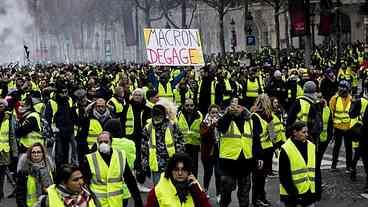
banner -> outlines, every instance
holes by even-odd
[[[148,61],[150,65],[161,66],[204,66],[204,61],[199,31],[195,29],[160,29],[144,28],[144,36]]]
[[[305,35],[307,31],[306,24],[306,6],[304,2],[304,0],[289,0],[289,10],[291,21],[291,35],[294,36],[301,36]]]
[[[320,19],[319,30],[318,34],[324,36],[328,36],[331,34],[332,30],[332,24],[333,20],[331,11],[332,9],[332,1],[330,0],[321,0],[320,3]]]

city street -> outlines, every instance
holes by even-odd
[[[322,200],[318,204],[319,207],[327,207],[331,206],[336,207],[368,207],[368,194],[365,199],[360,193],[364,186],[365,177],[361,161],[359,163],[357,178],[357,182],[352,182],[349,177],[345,172],[344,165],[345,167],[345,156],[343,146],[339,158],[338,170],[334,172],[329,169],[331,164],[333,143],[330,143],[329,147],[324,157],[322,168],[323,183],[327,185],[326,186],[322,196]],[[278,189],[279,185],[278,176],[267,179],[267,193],[268,199],[272,202],[273,206],[282,206],[279,202],[279,191]],[[214,207],[219,206],[216,202],[214,184],[214,180],[213,178],[209,193],[211,197],[210,200]],[[16,207],[15,199],[11,198],[0,202],[0,207]],[[236,194],[235,190],[232,197],[233,201],[230,207],[236,207],[238,206]],[[199,179],[202,184],[202,179],[203,169],[200,165],[199,175],[200,173]],[[8,193],[11,188],[8,184],[6,189]],[[130,201],[129,207],[133,207],[133,201]],[[146,194],[142,194],[143,199],[146,200]],[[274,169],[277,169],[277,165],[275,162]]]

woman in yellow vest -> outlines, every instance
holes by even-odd
[[[270,123],[273,121],[272,111],[272,107],[270,99],[267,94],[262,94],[258,96],[251,110],[253,112],[252,116],[253,126],[252,135],[253,133],[253,143],[255,146],[259,146],[259,152],[254,153],[255,158],[259,164],[252,174],[253,185],[252,186],[253,191],[252,198],[252,202],[254,206],[271,206],[271,203],[266,199],[265,184],[265,180],[268,174],[270,174],[272,170],[272,161],[274,150],[274,148],[272,140],[276,140],[276,134],[275,130]]]
[[[183,153],[177,153],[169,160],[167,168],[165,172],[161,174],[161,178],[157,185],[152,189],[148,196],[147,200],[146,207],[209,207],[211,206],[208,200],[199,183],[195,177],[191,172],[192,161],[188,155]]]
[[[316,148],[314,144],[307,139],[308,135],[308,130],[306,124],[300,121],[296,121],[288,130],[290,132],[291,136],[282,146],[280,153],[279,160],[280,198],[280,200],[287,206],[293,207],[300,206],[313,206],[314,203],[320,200],[321,193],[320,189],[321,183],[320,173],[316,168]]]
[[[55,167],[51,159],[47,154],[41,143],[36,143],[32,145],[26,153],[21,155],[18,162],[17,171],[17,195],[16,199],[17,201],[17,205],[21,207],[32,207],[37,201],[39,196],[46,194],[46,190],[49,186],[53,184],[53,178],[52,174],[54,171]]]
[[[61,167],[57,177],[56,184],[52,185],[47,188],[47,194],[40,197],[38,201],[34,207],[82,207],[80,206],[89,207],[96,207],[94,197],[85,185],[82,173],[78,166],[67,164],[61,165]]]

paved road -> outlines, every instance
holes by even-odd
[[[332,157],[332,144],[330,144],[324,157],[324,160],[322,164],[322,170],[323,182],[328,185],[323,193],[321,202],[317,205],[320,207],[348,207],[352,206],[357,207],[368,207],[368,199],[363,197],[361,193],[365,183],[365,176],[362,167],[358,168],[357,182],[350,181],[349,177],[345,173],[345,158],[344,149],[342,148],[339,158],[338,171],[333,173],[330,168]],[[279,184],[278,177],[274,177],[267,180],[267,191],[269,200],[273,203],[273,206],[282,206],[279,202],[279,192],[278,188]],[[215,196],[214,179],[213,178],[209,194],[211,196],[210,200],[214,207],[218,206]],[[6,199],[0,203],[0,207],[16,207],[15,199]],[[238,205],[235,190],[233,193],[233,201],[230,207],[237,207]],[[199,175],[200,173],[199,180],[202,181],[203,168],[200,164]],[[12,187],[8,184],[5,189],[8,194],[11,191]],[[274,167],[277,171],[277,164],[275,161]],[[133,201],[131,201],[129,206],[133,207]],[[142,194],[145,201],[146,194]]]

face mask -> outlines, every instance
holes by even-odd
[[[99,144],[99,150],[101,153],[106,154],[110,153],[111,150],[110,145],[109,145],[105,143],[101,143],[103,144]]]

